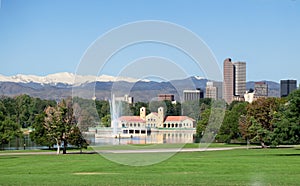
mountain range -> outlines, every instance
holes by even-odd
[[[42,99],[49,99],[58,100],[72,96],[77,96],[89,99],[94,97],[105,100],[110,99],[112,93],[118,96],[124,96],[126,93],[133,97],[135,101],[148,101],[157,97],[158,94],[174,94],[176,100],[180,100],[184,89],[194,89],[199,88],[205,91],[206,82],[210,80],[197,76],[192,76],[184,79],[172,80],[165,82],[158,82],[145,79],[141,80],[127,77],[117,77],[105,75],[98,76],[78,75],[66,72],[62,73],[51,74],[46,76],[24,75],[21,74],[13,76],[8,76],[0,75],[0,95],[7,96],[14,96],[22,94],[27,94],[34,97],[38,97]],[[279,97],[279,84],[271,81],[265,81],[268,83],[269,91],[269,96]],[[246,84],[247,89],[254,88],[255,82],[251,81]]]

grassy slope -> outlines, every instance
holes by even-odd
[[[242,149],[240,150],[205,152],[179,153],[166,161],[151,166],[139,167],[134,167],[116,164],[105,159],[97,154],[65,155],[36,155],[0,156],[0,185],[250,185],[254,184],[271,185],[298,185],[300,182],[300,150],[294,149],[252,149],[250,150]],[[90,173],[89,175],[73,174],[75,173]]]

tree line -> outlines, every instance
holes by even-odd
[[[63,148],[63,153],[66,153],[68,145],[75,146],[79,148],[86,148],[89,142],[85,140],[84,136],[90,127],[94,127],[98,126],[103,127],[110,127],[111,122],[110,109],[110,105],[109,101],[101,100],[90,100],[77,97],[73,98],[70,98],[57,102],[53,100],[44,100],[26,95],[21,95],[14,97],[8,97],[4,96],[0,97],[0,145],[8,144],[13,138],[22,138],[25,129],[30,131],[30,139],[37,144],[51,148],[56,147],[59,153],[61,145]],[[180,115],[180,104],[173,105],[170,101],[159,102],[158,100],[150,104],[141,102],[130,104],[122,101],[122,115],[139,115],[139,110],[142,106],[146,107],[148,114],[152,111],[156,111],[158,107],[163,106],[167,115]]]
[[[0,145],[3,149],[3,144],[8,144],[13,138],[22,138],[25,130],[30,130],[30,139],[37,144],[51,148],[56,147],[59,153],[61,145],[63,148],[63,153],[66,153],[67,145],[72,145],[81,149],[87,147],[88,143],[83,136],[83,132],[86,131],[91,124],[85,125],[86,122],[92,121],[93,117],[97,118],[89,109],[97,108],[99,115],[103,118],[108,117],[109,113],[109,105],[107,101],[99,101],[85,100],[80,98],[68,99],[57,102],[53,100],[44,100],[26,95],[21,95],[14,97],[8,97],[4,96],[0,97]],[[80,102],[84,109],[79,108],[79,104]],[[96,124],[92,123],[93,127]],[[77,118],[75,112],[77,112]],[[104,125],[108,125],[106,122]]]
[[[251,103],[234,101],[230,105],[226,105],[224,100],[215,101],[211,99],[205,98],[198,101],[191,101],[173,104],[171,101],[155,101],[148,103],[138,102],[134,104],[129,104],[122,101],[122,115],[139,115],[139,111],[140,107],[146,107],[147,113],[156,112],[158,107],[163,106],[166,116],[185,115],[195,119],[197,123],[196,133],[197,137],[201,138],[208,125],[209,121],[215,121],[217,125],[221,125],[220,129],[214,125],[209,130],[214,131],[216,141],[228,143],[245,142],[259,143],[264,147],[268,145],[289,144],[298,144],[300,140],[300,90],[296,90],[286,98],[261,98]],[[57,102],[53,100],[44,100],[26,95],[21,95],[14,97],[0,97],[0,145],[6,144],[15,137],[22,137],[24,128],[31,129],[30,137],[35,143],[52,148],[56,145],[58,149],[62,145],[64,154],[68,145],[72,145],[81,148],[86,148],[88,144],[83,135],[91,127],[100,126],[105,127],[109,127],[111,122],[110,109],[110,105],[109,101],[101,100],[88,100],[76,97],[72,99],[71,98]],[[223,118],[221,122],[218,117]],[[214,116],[210,115],[214,112]]]
[[[276,98],[272,97],[268,98],[260,98],[250,104],[246,102],[239,102],[235,101],[226,107],[223,122],[215,138],[216,141],[228,143],[237,142],[241,142],[260,143],[261,147],[276,146],[280,144],[300,144],[300,90],[296,90],[285,98]],[[200,114],[200,119],[197,126],[197,136],[202,137],[203,132],[208,124],[210,117],[210,113],[212,109],[223,109],[221,108],[211,108],[210,105]]]

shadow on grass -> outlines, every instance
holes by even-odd
[[[0,160],[3,159],[15,159],[20,157],[10,156],[0,156]]]
[[[84,154],[98,154],[98,153],[94,151],[89,151],[91,152],[67,152],[67,154],[76,154],[74,155],[79,154],[77,155]]]
[[[300,156],[300,154],[272,154],[272,156],[282,156],[291,157],[296,156]]]

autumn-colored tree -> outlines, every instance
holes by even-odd
[[[64,124],[62,118],[61,113],[58,108],[59,107],[52,107],[50,106],[46,108],[45,113],[44,123],[44,127],[46,131],[46,135],[51,139],[54,139],[56,143],[57,147],[57,154],[61,153],[60,152],[60,148],[65,131]]]
[[[72,142],[76,143],[73,145],[79,146],[78,142],[86,143],[83,138],[81,140],[81,133],[76,123],[75,117],[73,111],[72,102],[71,98],[67,100],[63,100],[55,107],[48,106],[46,110],[45,109],[45,114],[44,127],[47,131],[47,135],[56,141],[57,149],[57,154],[59,154],[60,150],[60,146],[63,145],[63,151],[64,155],[66,153],[67,145],[72,143]]]
[[[273,137],[274,125],[276,117],[277,112],[279,111],[283,101],[279,98],[260,98],[247,106],[246,122],[240,122],[240,123],[239,127],[242,134],[245,139],[249,139],[252,142],[260,142],[260,143],[263,148],[266,147],[266,144],[271,144],[272,142]]]

